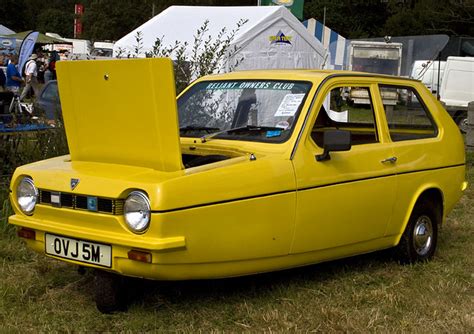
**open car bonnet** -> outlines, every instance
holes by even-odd
[[[170,59],[162,58],[160,59],[142,59],[83,61],[65,61],[57,63],[58,84],[67,138],[72,161],[89,161],[145,167],[167,172],[183,169],[181,155],[173,65]]]

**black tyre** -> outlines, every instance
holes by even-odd
[[[468,124],[467,115],[467,114],[462,114],[456,117],[456,124],[457,124],[459,128],[462,133],[467,133]]]
[[[396,249],[400,262],[406,264],[430,260],[433,256],[436,250],[438,235],[438,228],[441,221],[441,214],[436,204],[425,200],[416,204],[415,208],[413,210],[406,228]]]
[[[95,271],[94,284],[95,301],[98,310],[102,313],[108,314],[116,312],[123,312],[127,310],[127,296],[125,278],[121,276],[104,271],[97,270]]]

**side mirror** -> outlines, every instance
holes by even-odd
[[[323,146],[324,150],[323,154],[317,155],[315,156],[317,161],[323,161],[330,160],[329,152],[334,151],[347,151],[351,149],[351,132],[342,130],[328,130],[324,132],[323,142]]]

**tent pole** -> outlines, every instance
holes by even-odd
[[[324,44],[324,39],[325,31],[324,33],[325,29],[326,25],[325,26],[326,16],[326,6],[324,6],[323,11],[323,27],[322,42],[323,46]]]

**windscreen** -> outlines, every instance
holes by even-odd
[[[197,83],[178,99],[178,107],[181,137],[199,137],[218,132],[213,138],[270,142],[282,142],[288,139],[293,129],[303,104],[311,87],[311,83],[298,81],[253,80],[249,81],[208,81]]]

